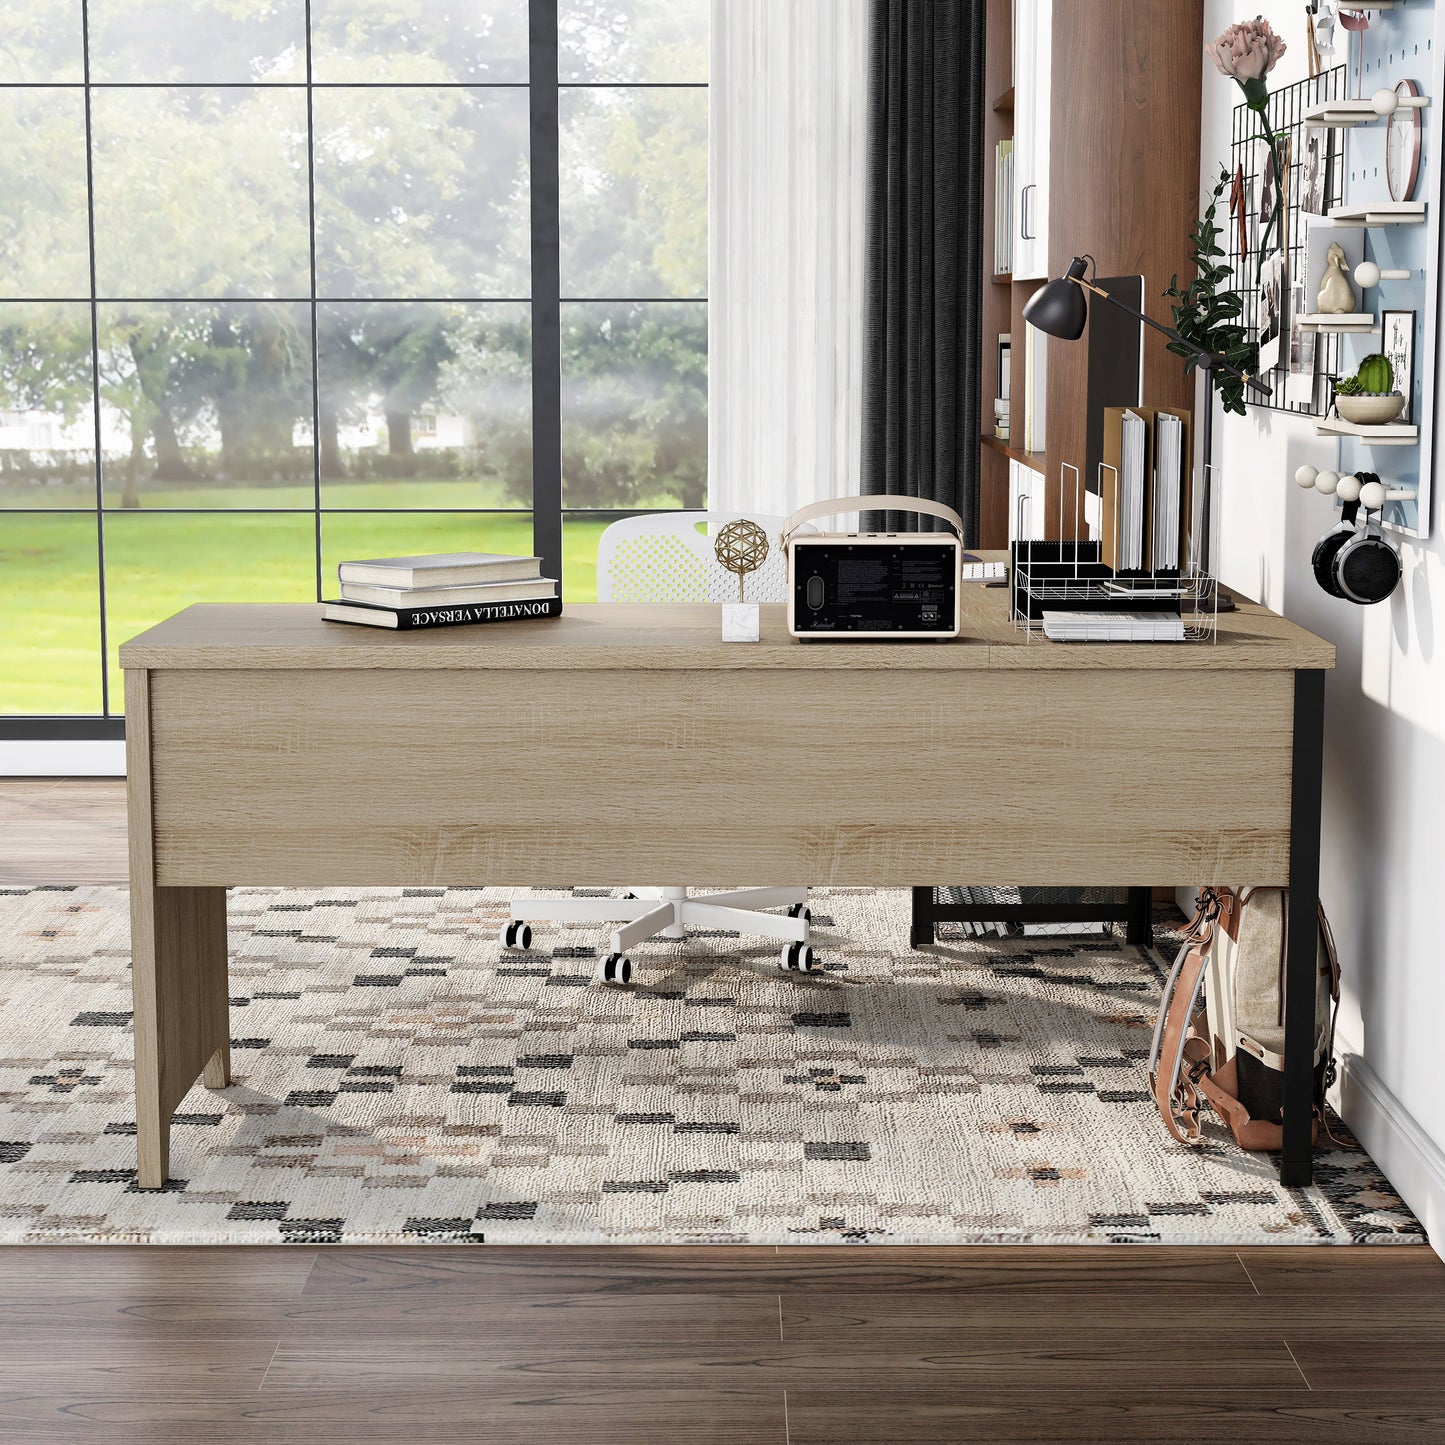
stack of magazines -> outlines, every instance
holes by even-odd
[[[1108,642],[1150,641],[1185,642],[1183,620],[1178,612],[1153,612],[1138,610],[1126,610],[1099,612],[1044,610],[1042,615],[1044,635],[1055,642],[1083,641]]]
[[[480,553],[456,553],[344,562],[338,567],[341,599],[323,602],[324,619],[401,630],[558,616],[562,609],[557,580],[541,577],[541,560],[534,556]]]

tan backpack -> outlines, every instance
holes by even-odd
[[[1205,888],[1199,894],[1197,907],[1165,987],[1150,1053],[1150,1083],[1162,1118],[1176,1140],[1192,1144],[1202,1143],[1199,1114],[1207,1102],[1227,1124],[1239,1146],[1251,1150],[1279,1150],[1282,1144],[1284,1015],[1287,891],[1276,888],[1245,889]],[[1314,1063],[1316,1138],[1326,1090],[1333,1080],[1333,1021],[1339,994],[1339,966],[1332,936],[1322,908],[1319,912]]]

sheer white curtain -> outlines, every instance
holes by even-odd
[[[709,509],[788,514],[808,501],[858,493],[860,462],[868,0],[713,0],[711,22],[709,205]]]

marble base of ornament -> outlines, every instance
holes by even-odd
[[[722,642],[758,642],[760,637],[760,614],[759,605],[755,603],[723,603],[722,608]]]

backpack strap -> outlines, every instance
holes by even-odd
[[[1161,1014],[1163,1021],[1159,1058],[1151,1076],[1152,1091],[1161,1117],[1172,1136],[1181,1143],[1196,1144],[1200,1137],[1199,1113],[1201,1102],[1194,1076],[1198,1068],[1207,1064],[1207,1041],[1193,1039],[1204,1051],[1202,1058],[1189,1057],[1193,1021],[1209,955],[1212,933],[1189,944],[1182,952],[1172,991],[1168,993]]]

